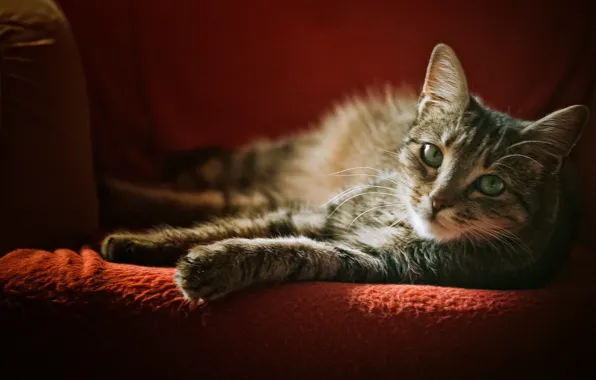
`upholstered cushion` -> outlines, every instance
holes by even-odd
[[[74,247],[84,241],[97,227],[97,202],[93,175],[88,103],[82,67],[68,24],[62,13],[51,0],[0,0],[0,73],[1,77],[0,172],[0,255],[18,247],[46,248],[61,247]]]
[[[203,379],[480,379],[575,379],[578,371],[593,370],[596,310],[596,278],[593,274],[596,256],[576,247],[571,263],[554,283],[544,289],[525,291],[486,291],[424,286],[306,283],[254,288],[210,304],[194,307],[184,301],[175,287],[172,268],[146,268],[106,262],[91,250],[45,252],[28,250],[16,251],[0,259],[1,310],[0,323],[3,329],[4,369],[19,370],[20,379],[35,374],[62,374],[64,378],[151,378],[178,379],[192,377]],[[24,358],[34,363],[22,366],[17,362]]]

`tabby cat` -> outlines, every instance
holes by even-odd
[[[421,95],[396,87],[349,100],[325,116],[318,127],[280,140],[255,142],[233,152],[221,150],[200,159],[195,167],[178,175],[180,188],[153,187],[113,180],[109,181],[109,208],[114,215],[155,225],[143,233],[119,232],[106,236],[100,251],[107,260],[145,265],[176,265],[175,282],[188,300],[213,300],[255,284],[294,281],[330,281],[368,283],[402,283],[492,289],[515,289],[542,286],[555,273],[567,251],[575,229],[577,212],[567,157],[579,138],[590,114],[586,106],[574,105],[554,112],[536,121],[519,120],[490,108],[469,93],[464,71],[454,51],[443,43],[433,48]]]

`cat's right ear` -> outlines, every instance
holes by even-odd
[[[419,99],[418,110],[419,115],[434,110],[440,110],[450,112],[463,112],[468,106],[470,99],[465,73],[459,60],[452,48],[442,43],[435,46],[431,54],[430,60],[427,69],[424,85]]]
[[[590,116],[590,112],[587,106],[581,105],[573,105],[553,112],[537,121],[529,124],[521,131],[522,137],[528,142],[522,146],[522,153],[526,154],[530,153],[540,161],[542,167],[556,173],[560,168],[566,157],[570,155],[572,150],[580,139],[588,123]]]

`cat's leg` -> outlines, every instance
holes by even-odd
[[[167,160],[164,170],[164,178],[175,188],[187,191],[193,191],[210,189],[247,191],[253,189],[270,189],[278,177],[289,174],[296,175],[297,166],[292,164],[295,159],[304,160],[304,153],[321,142],[314,131],[308,131],[298,135],[274,140],[260,140],[254,141],[236,150],[231,150],[214,147],[205,147],[176,153]],[[291,167],[291,173],[284,172]]]
[[[331,281],[376,283],[388,281],[388,264],[379,256],[371,255],[354,249],[324,241],[320,241],[304,237],[266,238],[253,239],[235,238],[224,240],[213,244],[196,246],[191,249],[189,254],[180,259],[176,268],[175,281],[186,298],[192,300],[201,299],[212,300],[255,284],[291,281]]]
[[[160,223],[183,226],[209,217],[258,212],[275,209],[280,205],[305,198],[304,191],[291,188],[290,181],[283,181],[284,176],[299,176],[304,175],[302,168],[310,147],[316,144],[317,140],[309,133],[295,137],[273,141],[258,141],[234,151],[207,149],[205,153],[186,154],[169,164],[160,186],[136,184],[120,180],[106,179],[102,183],[101,200],[102,217],[104,225],[146,228]],[[309,167],[317,164],[311,160]]]
[[[235,153],[231,150],[217,146],[204,146],[186,150],[173,152],[165,159],[162,176],[164,182],[169,184],[171,188],[183,191],[194,191],[221,188],[224,169]]]
[[[119,232],[106,236],[102,242],[100,251],[103,257],[110,261],[144,265],[167,266],[174,265],[177,259],[188,251],[192,247],[199,244],[206,244],[234,237],[247,238],[256,238],[301,235],[315,238],[323,235],[326,221],[325,214],[307,209],[280,209],[276,211],[250,217],[221,218],[193,227],[182,228],[168,227],[157,228],[146,232],[138,233]]]

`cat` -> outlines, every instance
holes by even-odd
[[[452,47],[440,42],[431,53],[422,90],[418,93],[404,88],[393,88],[346,100],[324,116],[318,126],[281,139],[251,143],[235,151],[219,151],[174,174],[185,178],[176,189],[160,188],[114,180],[108,181],[112,212],[155,226],[143,232],[117,231],[104,237],[99,252],[109,261],[149,265],[175,265],[175,281],[185,299],[212,301],[256,284],[296,281],[330,281],[364,283],[402,283],[486,289],[522,289],[542,286],[550,280],[564,260],[576,230],[578,208],[569,157],[589,119],[589,108],[577,104],[553,112],[536,121],[521,120],[486,106],[477,96],[470,94],[462,66]]]

